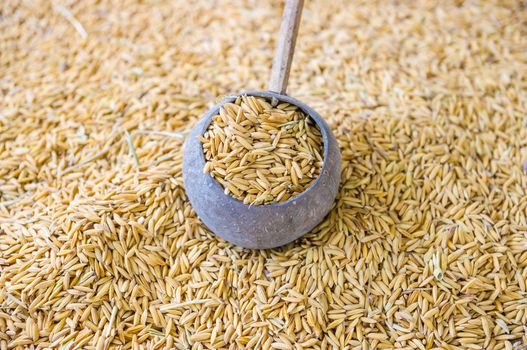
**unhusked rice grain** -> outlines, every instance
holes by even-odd
[[[217,238],[202,225],[187,200],[181,176],[182,141],[199,117],[211,107],[216,97],[249,89],[265,89],[282,8],[271,1],[179,1],[6,1],[0,1],[0,350],[45,349],[395,349],[525,349],[527,342],[527,76],[527,9],[521,1],[306,1],[288,93],[314,108],[327,120],[339,141],[343,162],[341,185],[335,206],[319,227],[286,247],[263,251],[242,250]]]
[[[240,96],[232,103],[227,103],[220,107],[219,114],[213,117],[209,126],[204,135],[200,136],[206,161],[203,172],[209,172],[222,186],[227,193],[249,205],[267,204],[286,201],[303,192],[313,183],[320,173],[323,163],[324,147],[321,132],[313,120],[297,107],[288,103],[282,103],[274,107],[265,98],[250,96]]]

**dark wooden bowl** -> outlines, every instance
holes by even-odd
[[[247,91],[226,98],[207,112],[194,127],[184,144],[183,165],[183,178],[187,195],[195,211],[206,226],[213,232],[227,241],[246,248],[261,249],[277,247],[291,242],[311,230],[322,220],[332,207],[338,190],[341,171],[341,160],[339,146],[330,128],[318,113],[303,103],[293,98],[268,91]],[[213,116],[217,115],[221,106],[226,103],[235,101],[242,94],[270,99],[274,98],[297,106],[314,120],[320,129],[324,144],[324,163],[319,176],[306,191],[284,202],[265,205],[247,205],[231,196],[224,193],[222,186],[208,173],[203,172],[205,161],[202,145],[196,136],[203,135],[210,123]]]

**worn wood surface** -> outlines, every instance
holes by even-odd
[[[291,65],[293,58],[297,35],[301,18],[304,0],[287,0],[285,6],[275,55],[272,70],[271,79],[268,87],[270,91],[276,92],[282,94],[286,93],[290,70]]]

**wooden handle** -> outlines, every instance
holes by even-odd
[[[277,47],[273,63],[271,79],[268,87],[270,91],[276,92],[282,94],[286,93],[291,64],[293,58],[297,35],[301,18],[302,11],[304,0],[286,0],[284,11],[281,24]]]

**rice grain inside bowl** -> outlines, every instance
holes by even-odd
[[[285,201],[301,193],[310,186],[320,173],[323,163],[324,148],[320,130],[313,120],[297,107],[288,103],[281,103],[275,107],[262,97],[240,96],[232,103],[227,103],[220,108],[219,114],[214,117],[204,135],[200,137],[207,162],[204,168],[204,172],[209,172],[222,186],[227,193],[247,204],[267,204]]]

